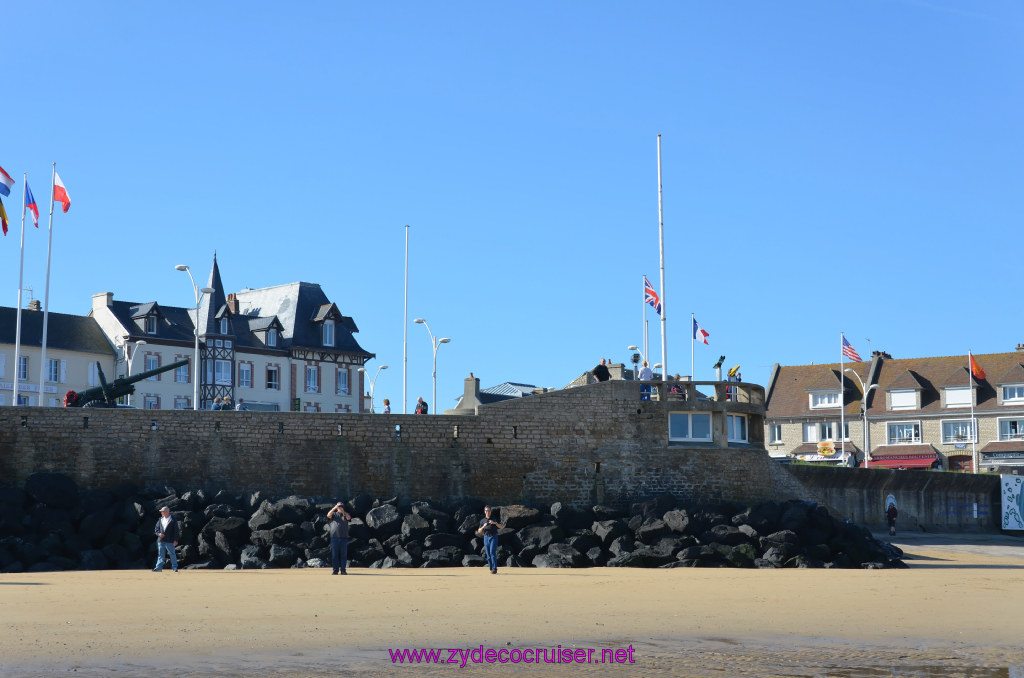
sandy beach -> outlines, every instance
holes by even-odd
[[[349,576],[331,576],[328,569],[241,571],[111,571],[0,575],[0,676],[71,674],[78,676],[171,674],[181,676],[372,676],[401,675],[500,676],[523,673],[530,675],[745,676],[1024,676],[1024,651],[1020,627],[1024,598],[1024,539],[996,536],[919,535],[893,541],[907,552],[908,570],[587,569],[583,570],[503,569],[494,577],[485,569],[351,570]],[[528,663],[540,649],[585,650],[572,658],[599,660],[601,649],[619,650],[624,663]],[[388,650],[442,648],[440,664],[394,664]],[[487,662],[480,647],[508,660]]]

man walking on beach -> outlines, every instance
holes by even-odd
[[[175,549],[180,538],[180,530],[177,522],[170,512],[169,507],[165,506],[160,509],[161,517],[157,521],[154,529],[157,539],[158,559],[153,572],[161,572],[164,566],[165,556],[169,556],[173,572],[178,572],[178,566]]]
[[[349,522],[352,518],[345,510],[341,502],[338,502],[327,514],[329,525],[331,544],[333,575],[346,575],[347,555],[349,532]]]
[[[481,520],[477,533],[484,535],[484,549],[491,574],[497,574],[497,554],[498,532],[503,526],[491,518],[492,510],[489,505],[484,507],[484,512],[485,518]]]

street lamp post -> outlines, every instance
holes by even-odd
[[[134,358],[140,346],[146,345],[147,341],[143,340],[139,340],[135,343],[135,347],[133,351],[129,352],[130,343],[129,345],[128,340],[126,336],[124,345],[125,357],[127,365],[127,377],[131,377],[131,369]],[[126,402],[129,406],[131,403],[131,393],[126,398]]]
[[[195,307],[196,313],[194,321],[195,346],[194,355],[193,375],[194,389],[193,410],[199,410],[199,390],[200,370],[199,347],[199,320],[200,302],[202,298],[201,294],[212,294],[215,290],[209,287],[199,288],[196,284],[189,267],[186,265],[176,265],[175,269],[181,271],[185,271],[189,276],[195,296]]]
[[[418,324],[423,324],[427,330],[429,335],[433,351],[433,370],[432,374],[433,386],[433,390],[432,394],[434,411],[437,412],[436,381],[436,358],[438,349],[441,344],[449,343],[451,338],[442,338],[436,339],[430,330],[429,326],[423,318],[417,318],[413,321]]]
[[[637,345],[631,345],[627,346],[627,350],[634,351],[640,355],[641,361],[646,362],[646,357],[643,352]],[[638,379],[637,369],[634,363],[634,380]]]
[[[862,404],[864,448],[864,467],[869,469],[869,432],[867,416],[867,400],[869,392],[876,388],[878,384],[872,384],[866,388],[861,378],[857,372],[851,368],[845,368],[844,372],[849,372],[857,379],[862,391]],[[840,436],[844,433],[840,431]]]
[[[374,413],[374,393],[375,383],[379,375],[381,370],[388,369],[388,365],[380,365],[373,379],[370,384],[370,395],[371,413]],[[366,369],[361,366],[357,371],[367,376],[368,373]]]

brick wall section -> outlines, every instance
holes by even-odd
[[[819,499],[781,465],[771,461],[763,448],[763,389],[747,383],[751,398],[747,403],[640,401],[639,383],[618,381],[553,392],[481,407],[478,414],[435,416],[282,412],[163,411],[0,407],[0,485],[21,485],[30,473],[47,470],[68,473],[84,488],[104,488],[130,481],[144,486],[167,485],[180,490],[192,487],[240,492],[258,489],[275,494],[346,497],[365,492],[379,496],[445,500],[469,495],[500,503],[562,501],[585,507],[597,503],[620,505],[666,491],[688,501],[732,500],[751,503],[772,499]],[[738,411],[750,415],[748,430],[758,439],[749,445],[684,447],[668,443],[668,411],[711,410],[716,418]]]

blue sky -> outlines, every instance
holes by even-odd
[[[187,263],[205,280],[216,250],[227,291],[299,281],[317,282],[360,327],[357,339],[385,365],[375,391],[402,411],[404,225],[410,224],[408,376],[409,412],[417,394],[430,399],[431,349],[426,331],[411,319],[424,316],[435,334],[453,339],[438,351],[438,400],[450,407],[471,370],[486,388],[508,380],[560,388],[604,357],[624,362],[641,338],[641,275],[659,285],[656,137],[662,137],[669,372],[690,373],[690,312],[712,336],[696,349],[696,379],[711,379],[718,355],[741,367],[745,380],[766,383],[772,365],[838,361],[840,330],[864,357],[881,348],[896,358],[1010,351],[1024,339],[1019,317],[1020,257],[1024,6],[1017,2],[873,1],[851,3],[542,2],[496,3],[214,3],[36,2],[5,5],[1,165],[19,181],[6,205],[14,229],[0,244],[6,306],[16,305],[21,182],[24,171],[43,210],[54,161],[74,202],[69,214],[55,214],[50,310],[85,314],[95,292],[112,291],[118,299],[188,306],[192,291],[174,264]],[[46,215],[39,231],[26,233],[25,285],[45,294]],[[662,361],[658,317],[650,311],[651,354]]]

